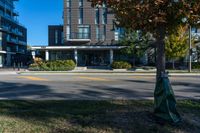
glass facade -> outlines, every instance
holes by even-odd
[[[67,60],[72,59],[72,61],[74,57],[74,53],[71,49],[70,51],[50,51],[50,58],[48,59],[53,60]]]
[[[110,63],[109,59],[110,55],[108,49],[107,51],[105,50],[106,51],[98,50],[89,51],[85,50],[81,50],[83,51],[78,51],[78,66],[108,66]]]

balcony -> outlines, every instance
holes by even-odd
[[[19,16],[19,12],[18,12],[14,10],[13,12],[13,16]]]
[[[3,30],[9,33],[19,36],[23,36],[23,33],[17,29],[18,28],[13,29],[9,26],[2,25],[1,28]]]
[[[23,33],[19,31],[19,30],[15,28],[16,29],[13,29],[11,30],[13,34],[20,36],[23,36]]]
[[[20,39],[8,37],[7,40],[7,42],[12,43],[19,45],[27,46],[27,42],[19,40]]]
[[[70,33],[72,34],[67,34],[67,41],[72,42],[90,42],[91,41],[91,37],[90,33]]]

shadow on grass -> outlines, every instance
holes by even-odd
[[[34,125],[40,124],[49,130],[48,132],[81,132],[85,133],[92,132],[103,132],[108,133],[112,132],[139,133],[153,133],[157,132],[168,133],[176,131],[179,132],[190,132],[197,133],[200,131],[200,127],[198,127],[189,121],[185,121],[180,127],[174,127],[167,125],[157,125],[153,117],[152,111],[153,103],[152,101],[120,101],[0,101],[0,114],[5,117],[7,116],[15,118],[19,118],[24,120]],[[195,110],[199,110],[199,101],[196,101],[197,106],[193,105],[195,102],[191,101],[191,102],[186,101],[186,102],[183,101],[180,105],[180,107],[188,111]]]

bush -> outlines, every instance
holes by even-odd
[[[128,69],[132,68],[131,64],[127,62],[123,61],[114,61],[111,66],[113,69]]]
[[[34,61],[34,63],[30,65],[29,70],[36,71],[69,71],[74,69],[76,65],[73,60],[58,60],[56,61],[50,61],[42,62],[44,61],[37,62],[39,61]]]
[[[35,58],[34,61],[34,63],[29,65],[29,70],[36,71],[40,71],[40,67],[43,63],[43,60],[40,58]]]
[[[192,63],[192,69],[200,69],[200,62],[194,62],[196,63]]]

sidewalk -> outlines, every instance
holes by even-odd
[[[15,73],[15,75],[21,72],[25,72],[28,70],[24,69],[20,69],[18,72],[18,69],[15,69],[15,70],[12,68],[0,68],[0,75],[14,75]]]

